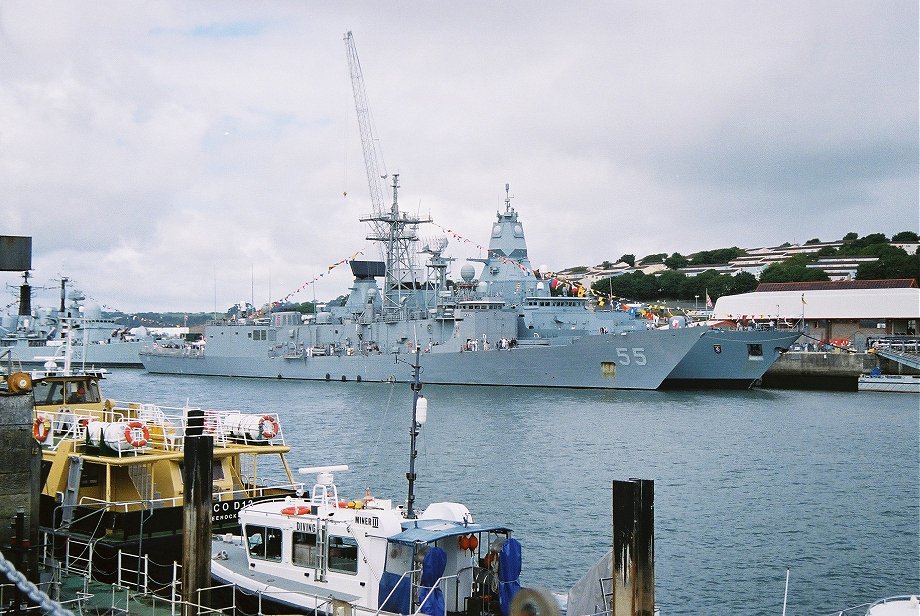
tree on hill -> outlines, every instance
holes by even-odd
[[[822,241],[818,238],[815,238],[805,241],[805,245],[818,244]]]
[[[683,285],[687,277],[685,274],[672,270],[665,270],[658,275],[659,290],[662,298],[675,298],[673,299],[683,298],[681,291]]]
[[[890,246],[891,249],[880,256],[878,261],[859,265],[856,276],[856,280],[906,279],[911,278],[920,283],[920,254],[909,255],[903,250]]]
[[[855,240],[859,237],[857,233],[855,232],[850,232],[843,236],[842,240],[845,242]]]
[[[620,257],[619,261],[627,263],[630,267],[634,267],[636,258],[634,254],[625,254]]]
[[[679,253],[675,252],[672,255],[664,260],[664,263],[667,268],[674,270],[680,269],[685,267],[689,264],[689,260],[685,257]]]
[[[731,277],[731,283],[727,290],[727,295],[733,295],[750,292],[756,289],[759,283],[756,277],[752,274],[748,272],[739,272],[739,273]]]
[[[826,281],[830,278],[823,269],[807,268],[802,260],[789,259],[780,263],[774,263],[767,267],[760,275],[760,282],[793,282],[816,281]]]
[[[707,251],[702,251],[691,255],[690,265],[711,265],[728,263],[734,259],[744,254],[744,250],[737,247],[733,247]]]
[[[916,233],[912,231],[902,231],[892,236],[891,241],[897,243],[907,243],[920,242],[920,236]]]
[[[648,255],[639,260],[639,265],[648,265],[660,263],[663,263],[665,259],[668,256],[667,253],[660,253]]]
[[[880,233],[876,233],[844,243],[838,250],[838,254],[842,256],[881,256],[888,248],[898,249],[890,245],[886,236]]]

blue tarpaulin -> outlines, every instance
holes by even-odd
[[[518,581],[521,570],[521,545],[516,539],[509,537],[503,544],[499,554],[499,600],[502,613],[506,616],[509,614],[512,600],[521,587]]]
[[[442,590],[436,586],[438,581],[443,575],[445,570],[447,557],[445,551],[438,547],[432,547],[425,555],[422,568],[422,572],[419,587],[419,593],[418,600],[421,604],[419,611],[430,616],[445,616],[445,600]]]
[[[381,610],[397,614],[406,614],[410,613],[410,582],[407,577],[402,577],[394,573],[384,571],[378,586],[378,606]]]

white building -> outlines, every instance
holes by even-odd
[[[917,335],[920,318],[920,290],[913,279],[900,280],[803,282],[787,283],[762,283],[754,292],[718,298],[713,310],[713,319],[794,322],[804,318],[810,337],[826,340],[849,340],[855,344],[868,337],[886,335]]]

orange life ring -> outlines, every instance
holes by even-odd
[[[34,421],[32,430],[33,436],[37,442],[42,443],[46,441],[51,431],[51,420],[43,415],[38,415]]]
[[[280,431],[280,427],[278,421],[270,415],[265,415],[261,418],[260,425],[260,432],[263,438],[267,439],[271,439],[277,436]]]
[[[136,448],[144,447],[148,444],[150,437],[149,430],[145,424],[139,421],[131,421],[125,428],[124,432],[125,440],[131,445]]]
[[[310,513],[310,508],[305,506],[290,506],[282,509],[280,514],[287,515],[304,515]]]

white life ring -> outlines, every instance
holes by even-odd
[[[124,432],[125,441],[135,448],[140,448],[144,447],[149,443],[150,437],[149,430],[145,424],[139,421],[131,421],[126,426]]]

